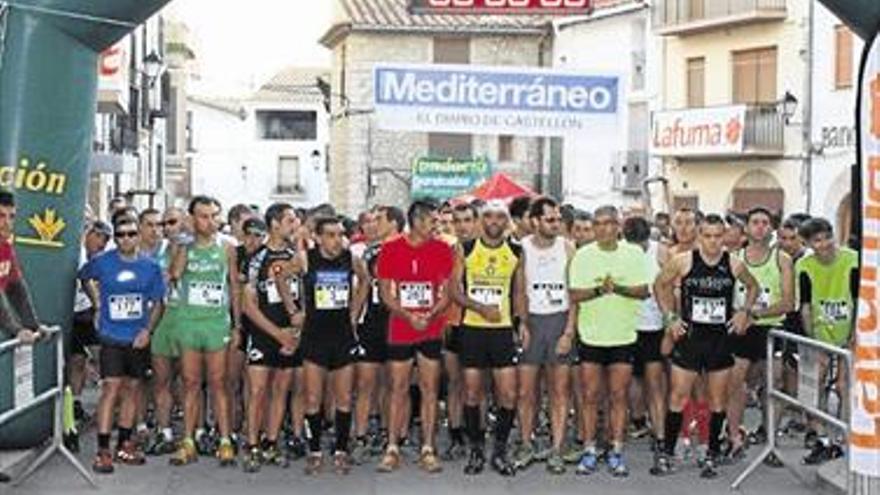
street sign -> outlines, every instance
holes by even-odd
[[[458,196],[471,190],[491,175],[491,168],[486,158],[459,159],[447,158],[419,158],[413,162],[412,185],[412,198],[430,197],[439,200],[445,200]]]
[[[591,9],[592,0],[410,0],[410,11],[416,14],[559,14],[582,15],[589,13]]]

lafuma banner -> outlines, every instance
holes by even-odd
[[[652,123],[651,153],[655,156],[700,156],[740,154],[744,146],[743,134],[746,110],[746,105],[727,106],[654,112]]]
[[[854,471],[866,475],[876,477],[880,476],[880,310],[880,230],[880,38],[875,38],[863,66],[859,114],[861,147],[860,152],[862,203],[862,231],[861,268],[858,317],[855,332],[851,423],[850,442],[851,466]]]
[[[590,132],[595,125],[608,124],[615,125],[620,97],[618,76],[589,75],[542,69],[457,65],[379,65],[374,68],[374,103],[379,127],[388,130],[477,134],[499,134],[529,136],[572,136]]]

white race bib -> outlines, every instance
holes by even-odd
[[[317,310],[338,310],[347,308],[349,303],[350,286],[347,272],[318,272],[316,275],[316,281],[314,290],[315,306]]]
[[[502,300],[504,292],[503,287],[493,286],[485,286],[475,285],[468,287],[468,297],[472,300],[480,304],[487,306],[494,306],[500,308],[502,304]]]
[[[220,307],[223,303],[223,283],[196,281],[189,282],[188,293],[188,304],[193,306],[210,307]]]
[[[724,298],[692,297],[692,323],[718,325],[727,323],[727,313],[726,302]]]
[[[271,278],[266,280],[265,286],[266,290],[267,302],[270,304],[278,304],[282,302],[281,297],[274,279]],[[290,279],[288,281],[290,293],[294,300],[299,300],[299,279]]]
[[[534,298],[534,302],[541,307],[562,307],[565,303],[567,295],[565,284],[560,283],[536,282],[531,285],[530,297]]]
[[[844,301],[821,301],[820,306],[821,314],[824,320],[829,323],[835,323],[845,321],[850,318],[850,311],[848,303]]]
[[[771,297],[771,290],[768,288],[764,288],[759,288],[758,296],[756,302],[756,306],[758,309],[765,310],[770,307]]]
[[[432,284],[429,282],[405,282],[400,284],[399,289],[399,294],[401,305],[404,309],[430,309],[433,305],[433,295]]]
[[[126,294],[122,295],[113,295],[109,296],[109,313],[111,321],[127,321],[140,319],[143,315],[143,300],[141,294]]]

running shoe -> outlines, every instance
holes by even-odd
[[[587,475],[591,474],[595,472],[597,468],[598,460],[596,453],[591,451],[583,453],[577,467],[576,473],[580,475]]]
[[[146,462],[143,454],[137,447],[133,440],[127,440],[118,448],[115,454],[115,461],[122,464],[131,465],[142,465]]]
[[[703,463],[702,469],[701,470],[700,477],[704,479],[713,479],[717,477],[719,473],[718,472],[716,459],[712,456],[708,456]]]
[[[236,454],[232,442],[227,438],[223,438],[220,442],[219,446],[216,450],[216,456],[219,461],[221,467],[236,465]]]
[[[445,461],[456,461],[465,457],[468,453],[466,445],[462,442],[452,441],[442,455],[442,459]]]
[[[170,465],[181,466],[197,462],[198,458],[198,453],[194,441],[190,438],[185,438],[180,442],[176,451],[169,460]]]
[[[629,473],[623,454],[618,452],[611,452],[607,457],[607,463],[611,474],[615,477],[627,477]]]
[[[255,473],[260,471],[263,458],[263,454],[258,447],[252,447],[248,452],[243,461],[243,470],[247,473]]]
[[[515,469],[519,470],[523,470],[529,467],[535,460],[535,451],[532,442],[523,442],[516,450],[514,454],[514,460],[513,460]]]
[[[262,451],[262,455],[263,463],[267,465],[273,465],[279,467],[285,468],[289,467],[289,461],[285,455],[278,449],[277,445],[273,444]]]
[[[351,461],[350,457],[348,453],[344,451],[336,451],[334,454],[333,464],[334,462],[334,472],[339,475],[346,475],[350,473],[351,467]]]
[[[673,465],[668,455],[661,452],[654,455],[654,464],[650,470],[650,474],[656,476],[665,476],[671,474],[673,471]]]
[[[395,447],[389,447],[386,451],[377,467],[377,471],[383,473],[389,473],[398,469],[401,464],[401,458],[399,449]]]
[[[357,465],[362,465],[369,461],[370,454],[370,448],[366,437],[362,437],[355,440],[352,450],[352,454],[351,455],[353,463]]]
[[[306,458],[306,464],[304,469],[305,475],[315,475],[319,474],[323,467],[323,454],[320,452],[310,452]]]
[[[438,473],[442,471],[442,466],[438,457],[432,447],[424,446],[421,451],[419,462],[419,466],[426,472],[432,474]]]
[[[483,450],[478,448],[471,448],[469,455],[468,460],[464,468],[464,473],[468,475],[477,475],[483,472],[485,464],[485,456]]]
[[[509,477],[516,475],[516,468],[513,462],[509,458],[505,450],[501,449],[494,452],[490,460],[490,465],[493,471],[502,476]]]
[[[553,450],[547,460],[546,468],[548,472],[552,474],[559,475],[564,474],[566,470],[565,466],[565,462],[560,452],[556,450]]]
[[[100,449],[97,453],[92,466],[93,471],[100,474],[110,474],[114,472],[113,457],[109,449]]]

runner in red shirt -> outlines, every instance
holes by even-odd
[[[5,305],[0,305],[0,332],[19,339],[23,344],[32,343],[40,337],[39,325],[31,298],[12,244],[13,225],[16,214],[16,208],[13,194],[7,191],[0,191],[0,291],[9,303]]]
[[[400,466],[400,456],[398,442],[402,424],[413,363],[417,358],[421,395],[422,448],[419,463],[420,467],[431,474],[442,469],[434,447],[437,415],[437,400],[441,368],[442,334],[446,321],[445,312],[449,304],[448,285],[453,266],[452,250],[447,243],[434,237],[439,214],[436,203],[419,199],[410,206],[407,217],[410,230],[408,234],[384,244],[377,262],[377,275],[380,281],[381,298],[391,314],[389,329],[388,367],[390,379],[389,438],[387,450],[378,467],[379,472],[391,472]]]

